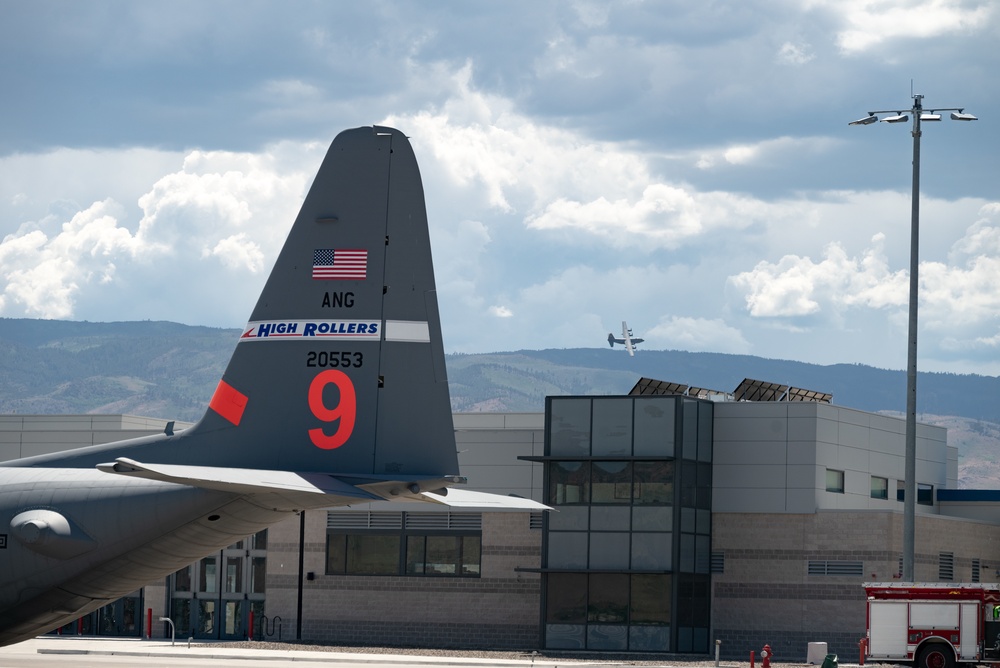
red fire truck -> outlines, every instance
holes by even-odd
[[[864,583],[867,601],[867,641],[866,658],[875,661],[913,661],[915,668],[953,668],[959,663],[1000,663],[1000,584],[893,583]]]

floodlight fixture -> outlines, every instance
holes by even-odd
[[[861,119],[855,121],[849,122],[849,125],[868,125],[876,122],[879,120],[878,117],[873,114],[869,114],[869,115]]]
[[[964,113],[964,110],[959,109],[957,112],[953,111],[950,116],[952,120],[964,121],[970,121],[979,120],[975,115],[969,114]]]
[[[909,121],[909,116],[906,114],[901,114],[897,112],[897,114],[892,116],[888,116],[881,119],[882,122],[893,123],[900,123]]]
[[[941,115],[936,113],[930,112],[932,113],[923,113],[920,115],[920,119],[922,122],[927,121],[935,121],[933,122],[941,121]]]

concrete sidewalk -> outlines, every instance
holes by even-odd
[[[550,658],[532,658],[528,655],[524,660],[380,653],[356,653],[336,651],[253,649],[227,647],[211,641],[178,641],[173,644],[168,640],[153,640],[130,638],[113,638],[78,636],[42,636],[18,644],[0,648],[0,657],[31,654],[175,658],[180,661],[184,659],[207,659],[232,661],[265,659],[279,661],[312,662],[400,666],[404,665],[469,667],[474,668],[522,668],[536,666],[547,668],[576,668],[608,665],[614,662],[598,661],[592,662],[566,661]]]

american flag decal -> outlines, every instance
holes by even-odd
[[[363,249],[315,249],[312,272],[312,278],[318,280],[364,280],[366,276],[368,251]]]

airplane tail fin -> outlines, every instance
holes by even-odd
[[[366,127],[341,132],[331,145],[198,430],[215,433],[214,439],[244,467],[385,475],[457,474],[458,467],[423,190],[416,159],[406,136],[391,127]]]
[[[121,458],[147,466],[156,464],[285,471],[406,480],[436,480],[459,474],[422,183],[409,140],[395,128],[365,127],[342,132],[333,140],[204,416],[195,426],[181,432],[23,460],[23,465],[93,466]]]
[[[614,347],[615,339],[613,333],[609,333],[608,338],[608,342],[610,347],[612,348]]]

